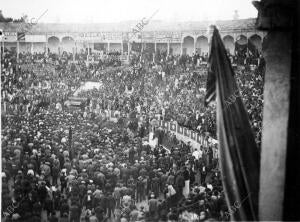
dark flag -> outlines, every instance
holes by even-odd
[[[241,220],[245,221],[254,220],[258,220],[258,203],[259,183],[260,153],[256,145],[250,125],[247,113],[241,98],[239,90],[234,77],[234,73],[218,30],[214,27],[209,57],[208,70],[207,93],[205,99],[205,106],[217,97],[217,130],[219,143],[220,163],[224,188],[229,209],[226,215],[231,216],[232,220]]]
[[[137,43],[133,41],[132,44],[131,50],[137,52],[141,52],[141,43]]]
[[[25,41],[25,32],[17,32],[17,40],[20,41]]]

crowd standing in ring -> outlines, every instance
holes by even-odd
[[[218,158],[213,146],[193,148],[170,133],[151,125],[152,119],[164,119],[214,137],[216,132],[215,107],[204,108],[203,103],[206,80],[205,56],[167,56],[163,53],[155,55],[154,59],[138,54],[132,57],[130,66],[122,65],[117,55],[107,55],[103,60],[85,64],[86,55],[76,55],[75,63],[72,54],[64,53],[60,56],[53,54],[29,54],[21,55],[18,64],[15,53],[6,50],[3,57],[1,79],[2,113],[2,220],[7,221],[129,221],[229,221],[220,172],[218,168]],[[263,76],[259,70],[252,71],[242,67],[237,69],[237,76],[250,118],[259,142],[261,125],[262,87]],[[72,108],[67,99],[86,81],[97,81],[102,83],[102,88],[78,92],[77,97],[88,98],[80,108]],[[152,148],[146,143],[151,127],[158,140],[158,146]],[[117,123],[110,122],[106,110],[114,110],[119,119]],[[248,96],[255,95],[257,99]]]

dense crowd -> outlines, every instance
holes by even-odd
[[[2,62],[1,84],[2,126],[2,218],[6,221],[157,221],[201,221],[212,220],[225,221],[229,220],[218,165],[218,159],[212,146],[194,148],[177,139],[175,135],[151,125],[152,120],[156,118],[177,122],[181,125],[212,136],[216,136],[215,107],[204,108],[203,103],[206,78],[205,57],[171,56],[156,55],[154,60],[139,54],[132,56],[130,66],[120,64],[117,54],[108,55],[102,60],[86,63],[85,58],[78,56],[74,61],[71,54],[65,52],[60,56],[53,54],[22,55],[17,63],[16,54],[6,50]],[[255,131],[258,135],[261,128],[262,85],[262,74],[248,69],[237,69],[237,76],[249,115]],[[81,109],[72,108],[67,100],[84,81],[95,81],[103,83],[101,88],[78,92],[77,96],[88,100]],[[154,135],[159,137],[158,146],[152,148],[145,142],[149,136],[149,131],[154,131]],[[117,123],[110,122],[106,110],[118,111],[120,119]]]

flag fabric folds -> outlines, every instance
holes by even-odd
[[[260,156],[260,152],[256,145],[249,121],[247,112],[242,101],[241,95],[235,80],[232,67],[219,33],[216,27],[213,27],[213,34],[211,44],[208,69],[207,93],[205,97],[205,105],[208,105],[212,100],[217,99],[217,131],[219,143],[220,162],[223,184],[229,209],[227,213],[233,220],[244,220],[242,221],[258,220],[258,204],[259,182]]]
[[[17,32],[17,40],[20,41],[25,41],[25,32]]]
[[[142,43],[138,43],[133,41],[132,44],[131,50],[137,52],[141,52],[141,47],[142,49],[141,44]]]

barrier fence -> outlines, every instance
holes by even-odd
[[[160,120],[159,123],[159,127],[163,128],[163,129],[172,133],[179,139],[186,143],[190,142],[193,147],[198,148],[201,146],[208,147],[208,146],[213,144],[217,144],[217,140],[214,139],[208,136],[198,132],[196,132],[185,127],[181,126],[177,123],[167,122],[169,121]]]
[[[199,148],[200,146],[207,147],[210,145],[214,145],[218,143],[218,141],[213,138],[198,132],[189,129],[185,127],[181,126],[177,123],[161,120],[157,120],[157,123],[158,121],[157,127],[161,127],[161,128],[174,134],[175,134],[176,138],[186,143],[190,142],[191,146],[195,148]],[[119,111],[107,110],[106,109],[107,117],[109,117],[111,121],[117,122],[121,114]]]

